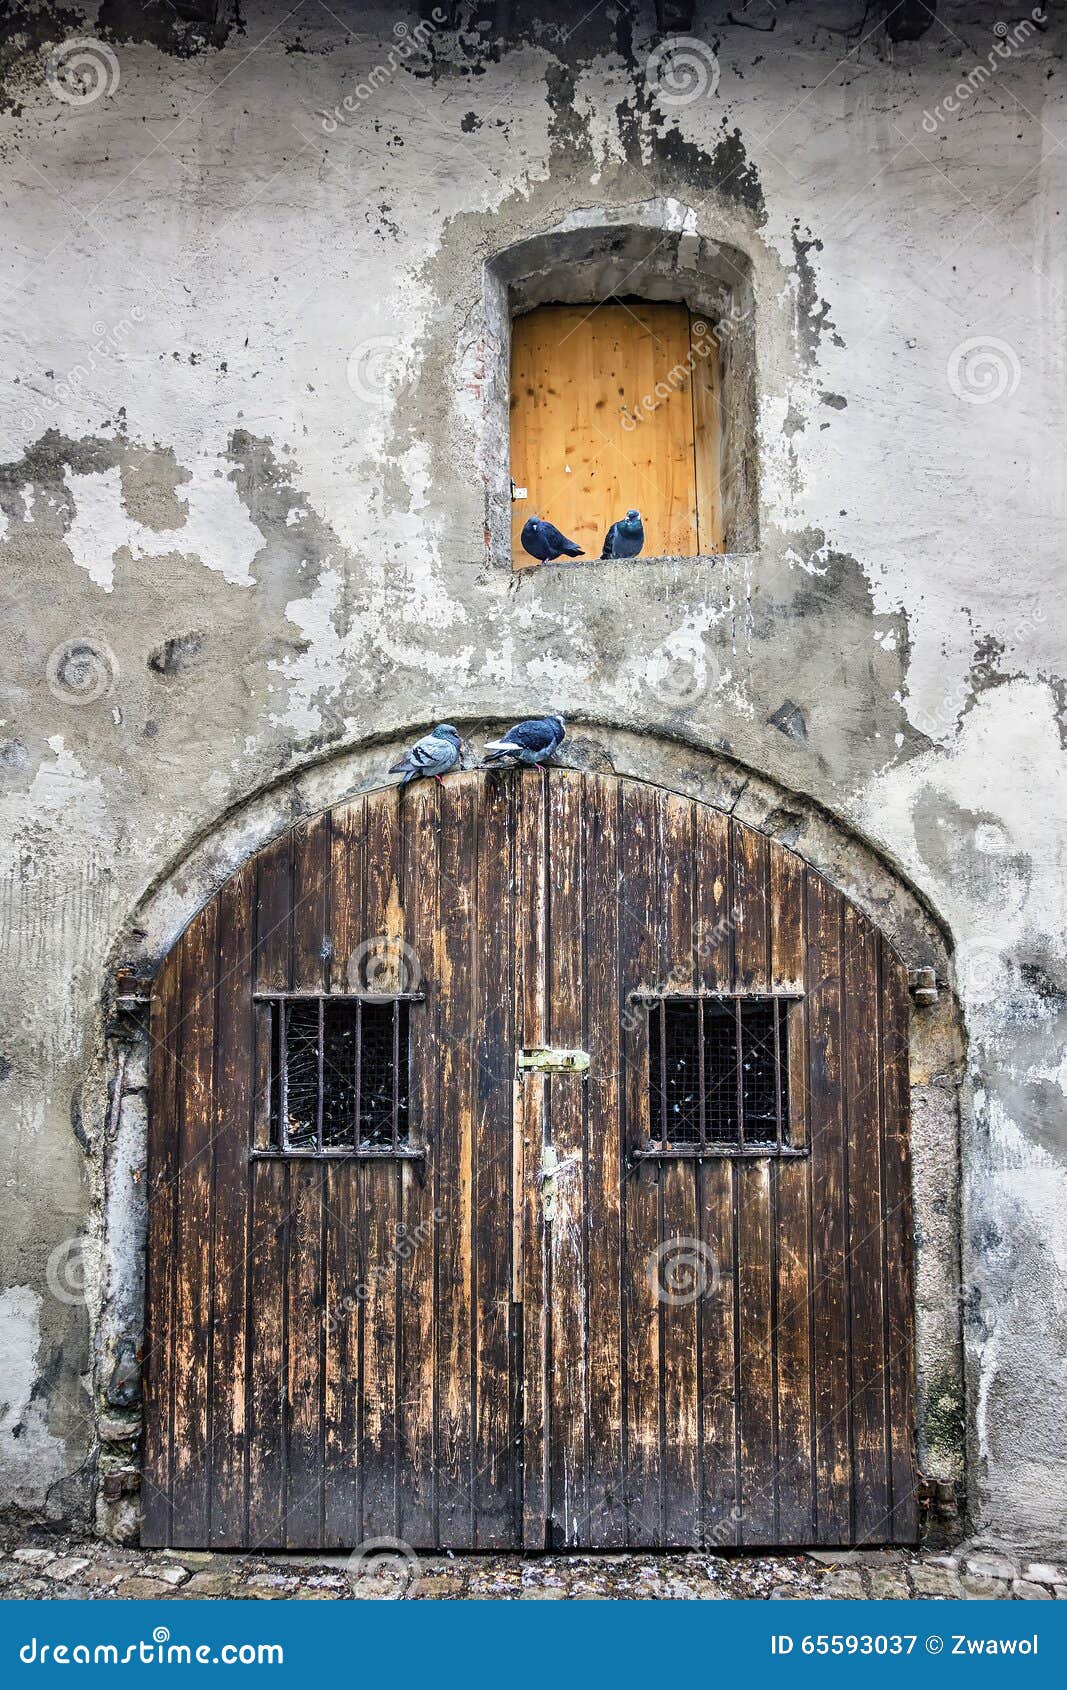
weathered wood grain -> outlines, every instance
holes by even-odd
[[[145,1383],[144,1543],[342,1549],[374,1536],[398,1536],[422,1549],[911,1542],[917,1534],[906,968],[870,922],[786,848],[699,803],[616,777],[555,770],[458,773],[439,786],[379,790],[310,819],[257,854],[192,922],[160,969],[153,991]],[[270,1142],[271,1005],[252,994],[409,991],[409,1142],[423,1158],[279,1155]],[[649,1138],[648,992],[682,997],[742,992],[790,999],[780,1036],[790,1078],[784,1159],[751,1144],[746,1155],[636,1160]],[[523,1072],[516,1052],[549,1045],[587,1050],[588,1074]],[[686,1298],[682,1256],[704,1286]]]

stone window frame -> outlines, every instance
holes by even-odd
[[[719,346],[721,365],[721,474],[723,554],[755,554],[759,548],[758,376],[756,352],[756,297],[751,258],[735,245],[697,233],[692,212],[676,216],[668,206],[653,208],[650,216],[612,218],[602,211],[580,214],[557,229],[532,236],[493,255],[484,265],[484,313],[487,344],[496,350],[490,365],[484,463],[486,490],[486,538],[488,563],[511,572],[510,375],[511,324],[515,317],[541,304],[597,304],[619,296],[682,304],[709,324]],[[677,560],[696,565],[698,557]]]

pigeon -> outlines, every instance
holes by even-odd
[[[534,515],[527,520],[521,532],[521,544],[527,553],[540,561],[553,561],[561,555],[576,557],[584,555],[583,549],[567,538],[552,524]]]
[[[524,720],[511,727],[501,740],[486,743],[486,763],[507,762],[535,767],[554,753],[565,737],[565,725],[558,713],[545,717]]]
[[[402,773],[404,778],[400,784],[405,785],[416,778],[432,776],[437,779],[456,765],[461,755],[462,743],[457,731],[451,724],[437,724],[429,734],[419,739],[398,763],[390,768],[389,773]]]
[[[625,518],[614,522],[607,531],[601,556],[605,558],[630,558],[638,556],[643,548],[645,536],[640,512],[635,509],[627,510]]]

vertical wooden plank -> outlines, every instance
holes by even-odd
[[[354,1547],[362,1540],[361,1467],[359,1460],[360,1334],[365,1273],[360,1254],[358,1163],[351,1161],[328,1164],[324,1169],[324,1198],[326,1209],[325,1255],[324,1460],[324,1546],[330,1548]]]
[[[550,1139],[555,1171],[543,1187],[549,1260],[549,1455],[551,1532],[553,1546],[577,1545],[587,1539],[589,1504],[586,1481],[588,1437],[587,1309],[586,1305],[585,1080],[581,1074],[556,1074],[549,1081]],[[553,770],[548,775],[548,901],[550,924],[547,956],[549,1037],[552,1044],[563,1048],[580,1047],[584,1039],[583,1006],[585,967],[582,870],[583,796],[582,776]]]
[[[734,1191],[736,1166],[728,1158],[705,1162],[700,1171],[701,1240],[707,1248],[714,1275],[714,1292],[704,1299],[701,1311],[700,1349],[703,1471],[703,1543],[708,1547],[728,1547],[740,1542],[740,1505],[738,1424],[736,1376],[737,1314],[736,1235]]]
[[[586,1148],[588,1220],[586,1246],[586,1288],[589,1334],[588,1352],[589,1436],[587,1479],[589,1498],[588,1539],[604,1548],[622,1547],[626,1541],[622,1436],[623,1406],[621,1185],[623,1174],[620,1104],[621,1074],[628,1055],[630,1032],[619,1021],[619,857],[618,786],[614,778],[588,774],[585,781],[584,865],[586,970],[585,981],[586,1047],[589,1053]]]
[[[734,1167],[728,1160],[712,1160],[703,1165],[698,1176],[700,1235],[714,1279],[714,1289],[700,1303],[700,1380],[703,1513],[702,1539],[710,1547],[732,1546],[739,1538],[737,1411],[735,1384],[736,1307],[735,1297]],[[694,893],[696,988],[702,993],[728,992],[732,984],[733,928],[729,860],[729,819],[724,815],[698,803],[695,814]]]
[[[845,1218],[841,955],[841,901],[839,894],[817,875],[807,871],[807,987],[809,1043],[809,1130],[811,1139],[813,1352],[815,1389],[816,1510],[817,1541],[828,1546],[852,1541],[851,1491],[852,1483]]]
[[[293,1549],[314,1548],[322,1542],[324,1401],[325,1296],[323,1274],[323,1163],[314,1157],[294,1159],[289,1168],[289,1255],[286,1282],[288,1302],[288,1489],[286,1509],[286,1545]]]
[[[779,1541],[785,1545],[815,1541],[812,1474],[812,1363],[810,1337],[810,1160],[778,1162],[773,1174],[777,1181],[777,1288],[775,1318],[775,1356],[778,1410]],[[804,959],[804,864],[794,853],[771,844],[772,987],[776,991],[803,991]],[[783,1054],[789,1074],[789,1116],[787,1141],[794,1146],[804,1145],[804,1098],[807,1088],[805,1005],[803,1000],[790,1008]]]
[[[322,812],[304,819],[293,829],[293,907],[292,990],[300,992],[318,993],[324,989],[330,952],[328,898],[329,874],[331,854],[330,812]]]
[[[738,1410],[741,1482],[742,1542],[746,1544],[774,1544],[776,1534],[775,1512],[776,1490],[774,1430],[774,1382],[771,1305],[773,1233],[771,1199],[771,1161],[765,1157],[737,1164],[737,1251],[739,1395]]]
[[[702,804],[695,805],[693,873],[694,891],[695,989],[702,993],[727,992],[732,988],[732,939],[733,917],[729,894],[729,819],[722,813]]]
[[[212,1169],[215,1116],[214,1085],[217,903],[212,902],[196,917],[181,940],[183,1102],[179,1140],[176,1327],[173,1469],[173,1542],[189,1547],[208,1543],[208,1419],[212,1249],[211,1218]]]
[[[886,1421],[885,1326],[882,1235],[883,1213],[881,1134],[881,1077],[879,1072],[877,935],[868,920],[849,903],[844,904],[844,992],[847,1005],[845,1054],[847,1113],[848,1242],[852,1372],[852,1408],[855,1475],[855,1530],[858,1543],[884,1542],[891,1531],[888,1462],[889,1435]]]
[[[288,1374],[286,1346],[289,1203],[289,1164],[280,1160],[252,1164],[252,1248],[249,1265],[249,1380],[248,1547],[253,1548],[284,1548],[288,1459],[287,1416]]]
[[[362,926],[363,919],[366,800],[361,797],[334,809],[331,814],[331,849],[329,875],[329,907],[331,964],[329,978],[331,992],[342,993],[359,989],[359,947],[364,937]]]
[[[286,1354],[289,1172],[286,1163],[254,1163],[251,1168],[250,1222],[252,1238],[248,1308],[249,1334],[248,1425],[248,1539],[250,1546],[285,1547],[286,1476],[288,1461],[288,1367]],[[292,836],[289,830],[257,854],[255,990],[287,991],[291,981]]]
[[[289,990],[290,981],[290,926],[292,902],[292,835],[288,832],[262,850],[257,856],[257,890],[255,990],[262,992]]]
[[[682,1159],[664,1163],[660,1183],[659,1249],[661,1253],[659,1322],[661,1351],[664,1541],[673,1546],[696,1545],[700,1535],[700,1418],[698,1400],[699,1328],[705,1291],[711,1289],[697,1219],[697,1167],[692,1161]],[[691,994],[695,987],[693,870],[694,848],[693,803],[668,792],[660,798],[660,866],[659,977],[673,993]]]
[[[211,1545],[236,1547],[243,1543],[246,1521],[245,1476],[246,1438],[246,1295],[250,1188],[248,1166],[254,1095],[254,1008],[252,994],[255,863],[249,862],[225,884],[218,896],[218,948],[216,1134],[213,1203],[214,1256],[209,1399],[212,1484],[210,1535]]]
[[[522,1258],[515,1288],[521,1298],[522,1444],[522,1547],[535,1550],[545,1548],[549,1505],[548,1460],[548,1285],[546,1235],[540,1177],[546,1142],[547,1114],[547,1082],[539,1073],[516,1074],[514,1095],[515,1137],[513,1204],[517,1216],[513,1245]],[[538,770],[512,775],[516,793],[515,894],[513,900],[513,954],[515,961],[515,1027],[517,1044],[534,1049],[547,1040],[547,777]]]
[[[890,1537],[897,1543],[915,1543],[918,1533],[914,1332],[914,1292],[912,1186],[909,1133],[909,1033],[910,1005],[905,966],[881,937],[880,1004],[881,1069],[884,1076],[883,1112],[884,1148],[884,1227],[886,1270],[886,1334],[892,1520]]]
[[[721,475],[721,361],[718,341],[703,318],[691,318],[691,348],[693,360],[692,390],[698,542],[698,551],[702,554],[717,554],[723,551],[723,521]]]
[[[437,783],[425,782],[413,786],[404,797],[401,825],[401,877],[405,941],[413,982],[427,993],[426,1002],[411,1005],[408,1022],[410,1055],[409,1129],[412,1144],[426,1149],[428,1163],[404,1166],[401,1171],[402,1235],[398,1246],[400,1277],[399,1477],[398,1481],[399,1537],[413,1546],[432,1546],[435,1534],[435,1482],[434,1393],[435,1366],[434,1269],[436,1233],[433,1173],[436,1159],[436,1085],[439,1063],[438,1006],[432,970],[438,920]]]
[[[626,1505],[629,1543],[653,1548],[663,1544],[662,1469],[660,1414],[661,1386],[658,1313],[659,1169],[655,1161],[634,1165],[624,1184],[625,1421]],[[620,787],[620,839],[623,847],[620,881],[620,1014],[633,1013],[631,993],[658,990],[658,880],[656,868],[660,851],[658,803],[654,789],[624,781]],[[625,1142],[629,1151],[646,1142],[649,1134],[647,1016],[638,1013],[624,1075]]]
[[[683,308],[667,308],[669,315],[659,315],[665,308],[634,306],[635,323],[623,318],[619,324],[621,342],[618,381],[611,381],[609,390],[621,386],[624,409],[616,451],[611,454],[627,484],[626,504],[619,505],[620,493],[615,494],[615,507],[624,509],[631,500],[640,506],[645,526],[645,555],[693,555],[696,535],[692,440],[692,403],[687,380],[680,384],[673,372],[684,371],[688,352],[688,322]],[[634,426],[622,428],[623,417]]]
[[[804,989],[804,942],[803,907],[804,864],[797,854],[774,842],[770,843],[770,908],[771,930],[772,986],[775,992],[801,994]]]
[[[363,1162],[359,1177],[366,1270],[363,1310],[362,1408],[363,1538],[397,1535],[398,1471],[397,1414],[397,1377],[399,1353],[399,1260],[397,1245],[400,1220],[400,1169],[393,1160]],[[399,884],[399,792],[393,787],[367,796],[363,948],[360,987],[380,994],[409,989],[411,972],[403,949],[403,920]]]
[[[434,966],[440,1005],[440,1096],[437,1348],[439,1531],[441,1547],[473,1548],[472,1449],[472,1297],[473,1003],[473,963],[476,929],[474,894],[480,775],[453,777],[440,788],[440,922]]]
[[[152,987],[150,1018],[150,1103],[148,1129],[148,1183],[143,1391],[144,1395],[144,1459],[142,1473],[142,1543],[147,1547],[163,1546],[169,1541],[174,1327],[176,1294],[178,1154],[181,1090],[179,1083],[181,1056],[180,944],[163,960]]]
[[[473,1496],[475,1539],[478,1548],[506,1548],[514,1543],[516,1530],[514,1480],[511,1367],[511,1187],[514,1044],[512,1017],[512,925],[505,917],[511,896],[515,782],[508,779],[484,782],[476,852],[476,890],[475,999],[471,1009],[474,1025],[473,1279],[475,1395],[473,1445]]]
[[[392,1159],[363,1161],[359,1170],[363,1251],[364,1262],[361,1391],[362,1431],[361,1440],[363,1539],[398,1535],[398,1456],[397,1441],[398,1275],[397,1232],[400,1214],[400,1169]]]
[[[741,1540],[747,1544],[773,1543],[776,1527],[775,1379],[772,1349],[772,1304],[773,1258],[777,1240],[772,1203],[774,1195],[769,1161],[738,1162],[735,1172],[738,1423],[741,1495]],[[734,989],[740,993],[765,993],[771,986],[771,924],[769,840],[742,824],[731,823],[731,874],[735,964]]]
[[[770,988],[769,955],[770,918],[769,883],[769,842],[766,836],[735,822],[731,824],[733,888],[732,904],[735,929],[735,991],[747,993],[763,993]]]

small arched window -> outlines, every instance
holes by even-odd
[[[597,209],[580,215],[573,224],[531,236],[495,254],[485,265],[486,344],[501,355],[490,362],[486,414],[486,541],[489,560],[524,572],[538,563],[521,546],[521,529],[532,514],[547,520],[580,546],[585,558],[600,558],[607,528],[632,508],[642,512],[645,539],[640,561],[758,552],[756,309],[751,259],[738,247],[699,233],[695,213],[670,201],[653,201],[617,212]]]
[[[590,557],[599,557],[608,527],[633,507],[640,511],[644,528],[643,556],[691,557],[723,551],[720,458],[720,346],[712,326],[682,303],[615,298],[596,305],[543,304],[515,317],[512,325],[510,454],[513,489],[512,559],[514,568],[537,566],[519,540],[524,523],[531,514],[551,521]]]

